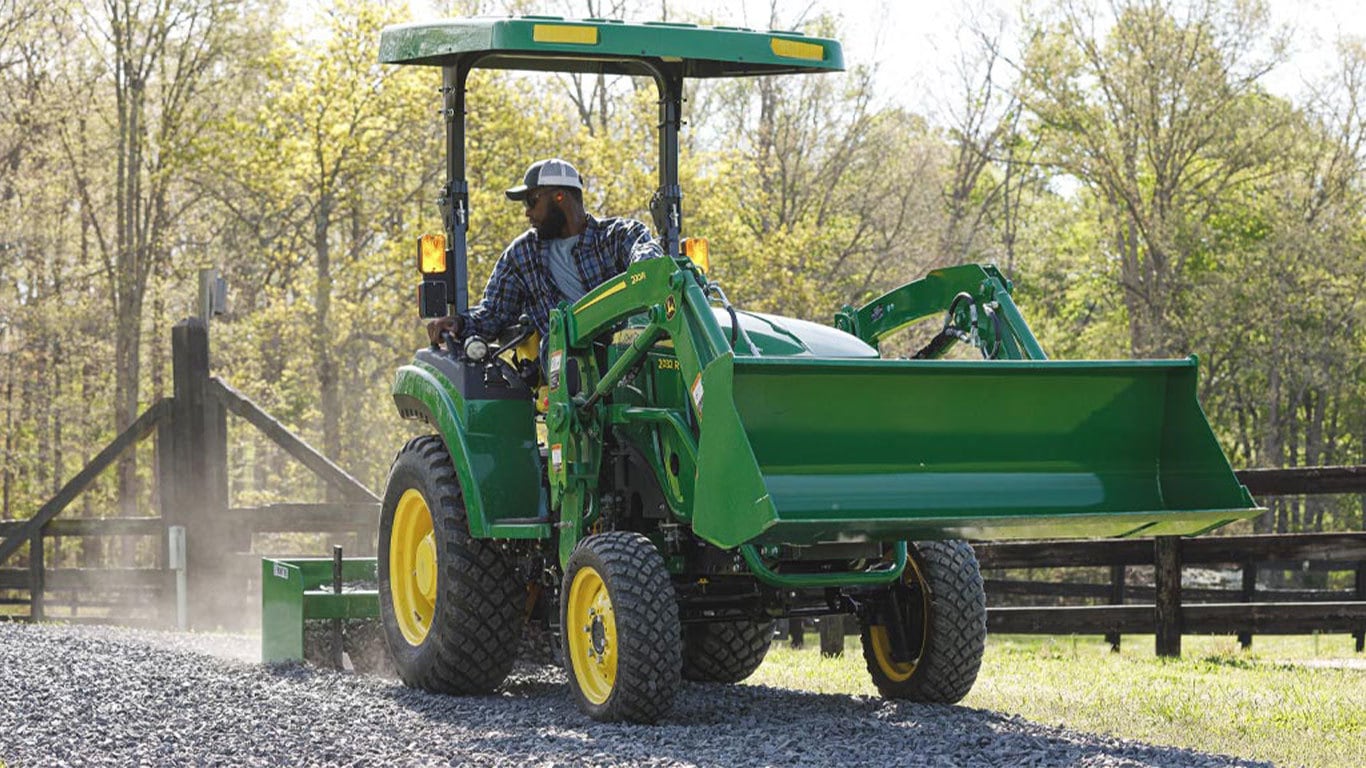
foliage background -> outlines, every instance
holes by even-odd
[[[1200,356],[1202,402],[1235,467],[1362,464],[1366,441],[1362,276],[1366,274],[1366,220],[1363,216],[1366,56],[1362,40],[1342,39],[1334,63],[1292,99],[1270,94],[1265,79],[1284,63],[1287,38],[1255,0],[1060,0],[1025,4],[1011,36],[991,16],[969,17],[951,104],[934,118],[896,106],[865,67],[834,75],[697,84],[690,92],[682,164],[688,233],[710,237],[716,274],[738,306],[827,322],[842,304],[857,304],[941,264],[993,260],[1009,272],[1032,328],[1055,358]],[[442,174],[436,73],[376,64],[378,29],[412,16],[403,3],[350,0],[305,5],[269,0],[0,0],[0,518],[27,518],[142,409],[169,393],[169,327],[195,310],[197,270],[220,267],[230,286],[230,312],[212,323],[213,369],[374,489],[411,428],[395,416],[387,392],[391,374],[425,339],[414,307],[413,239],[440,226],[434,199]],[[525,226],[521,211],[501,198],[531,159],[560,154],[585,171],[591,211],[642,218],[654,181],[656,108],[650,84],[625,79],[480,73],[473,78],[467,122],[472,195],[471,294],[477,297],[500,250]],[[320,487],[249,429],[232,427],[233,501],[318,500]],[[587,0],[541,3],[458,0],[442,6],[450,14],[528,12],[735,23],[728,18],[690,16],[688,3]],[[150,442],[80,500],[76,516],[150,514],[157,502]],[[1361,529],[1361,499],[1280,499],[1256,530]],[[768,26],[841,37],[835,5],[773,3]],[[48,556],[88,562],[103,557],[96,536]]]

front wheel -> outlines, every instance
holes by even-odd
[[[880,600],[874,601],[862,622],[861,640],[867,668],[879,692],[886,698],[938,703],[956,703],[966,696],[975,682],[984,652],[986,632],[986,601],[979,565],[970,545],[962,541],[929,541],[916,543],[902,581],[890,588]]]
[[[681,641],[676,596],[663,558],[648,538],[634,532],[610,532],[590,536],[581,542],[567,562],[561,589],[561,645],[571,688],[581,709],[595,720],[653,723],[669,711],[680,681]]]

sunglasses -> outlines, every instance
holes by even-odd
[[[541,197],[540,193],[536,192],[529,192],[523,200],[525,209],[530,210],[536,207]]]

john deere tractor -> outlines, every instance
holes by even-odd
[[[736,309],[706,273],[701,238],[687,239],[677,162],[685,79],[817,74],[843,68],[839,43],[792,33],[676,24],[522,17],[463,19],[391,27],[381,33],[382,62],[438,67],[442,75],[447,179],[438,196],[445,232],[419,241],[421,313],[432,318],[467,309],[466,237],[470,210],[463,145],[467,76],[476,68],[630,75],[653,79],[659,93],[658,186],[649,206],[666,257],[642,261],[550,315],[548,339],[538,340],[528,319],[499,339],[470,338],[420,350],[396,375],[392,393],[401,417],[425,422],[433,433],[408,441],[393,463],[383,501],[378,562],[382,621],[399,674],[408,685],[460,695],[493,691],[510,672],[527,626],[556,635],[573,694],[583,711],[599,720],[656,721],[668,712],[681,679],[733,684],[754,672],[768,651],[775,619],[845,614],[858,617],[867,669],[882,696],[928,702],[956,702],[968,693],[978,673],[986,632],[984,586],[969,540],[1195,534],[1259,511],[1232,473],[1196,401],[1196,360],[1049,361],[1011,299],[1012,284],[996,268],[972,264],[939,270],[835,317],[832,326]],[[888,359],[879,352],[882,340],[921,319],[938,327],[943,329],[913,359]],[[983,359],[941,359],[953,345],[970,345]]]

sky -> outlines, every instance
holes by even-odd
[[[1017,27],[1023,3],[1013,0],[972,0],[961,2],[910,0],[848,0],[828,4],[840,10],[850,24],[844,44],[846,60],[878,64],[880,82],[898,94],[898,102],[921,113],[933,115],[946,96],[934,94],[937,84],[943,87],[953,83],[953,64],[965,44],[965,7],[974,6],[984,18],[1003,20],[1009,29]],[[1269,7],[1273,26],[1290,31],[1289,61],[1267,76],[1267,87],[1287,99],[1303,91],[1304,84],[1331,72],[1335,61],[1334,42],[1343,34],[1366,38],[1366,5],[1359,0],[1270,0]],[[768,3],[745,0],[749,4],[766,7]]]

